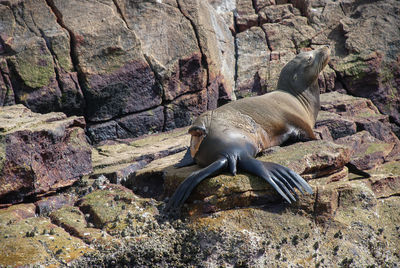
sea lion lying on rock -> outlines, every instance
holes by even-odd
[[[196,163],[204,168],[193,173],[183,181],[170,199],[166,207],[167,211],[180,208],[197,185],[206,178],[228,169],[232,175],[236,174],[237,168],[258,176],[270,183],[279,194],[289,203],[296,200],[297,195],[294,189],[296,188],[303,193],[303,189],[312,195],[312,189],[304,179],[288,168],[275,163],[258,161],[254,158],[257,154],[270,147],[281,144],[290,138],[316,139],[312,129],[315,123],[320,106],[318,76],[330,59],[330,50],[327,45],[322,48],[298,54],[295,58],[285,65],[281,72],[276,90],[260,96],[246,98],[226,104],[214,110],[205,112],[197,118],[189,129],[189,133],[192,134],[190,147],[185,156],[177,166],[181,167]]]

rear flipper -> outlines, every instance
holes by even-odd
[[[226,157],[222,157],[217,160],[208,166],[200,170],[194,172],[180,184],[178,188],[173,195],[166,206],[166,211],[177,210],[181,207],[196,186],[202,181],[206,178],[227,167],[228,161]]]
[[[307,192],[311,194],[313,193],[312,189],[306,181],[292,170],[288,168],[275,163],[267,162],[263,162],[255,159],[251,157],[242,157],[238,163],[238,167],[243,170],[260,177],[267,181],[285,200],[289,203],[296,200],[294,196],[298,197],[294,189],[296,188],[302,193],[304,193],[303,189]]]

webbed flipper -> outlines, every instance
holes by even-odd
[[[306,181],[293,171],[288,168],[275,163],[268,162],[264,162],[260,161],[249,156],[247,157],[242,157],[238,163],[238,167],[243,170],[260,177],[267,181],[285,200],[289,203],[296,200],[294,194],[297,198],[297,194],[294,189],[297,188],[300,192],[304,193],[303,189],[310,194],[314,193],[311,188]]]
[[[174,167],[179,168],[187,166],[193,165],[195,164],[195,160],[193,159],[191,155],[190,148],[187,148],[186,152],[184,156],[178,163],[174,165]]]
[[[166,206],[166,211],[169,211],[179,209],[183,204],[197,185],[206,178],[227,167],[228,161],[226,157],[222,157],[217,160],[208,166],[200,170],[194,172],[181,183],[171,198]]]

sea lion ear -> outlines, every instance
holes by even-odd
[[[293,76],[293,80],[296,81],[297,79],[297,74],[296,72]]]

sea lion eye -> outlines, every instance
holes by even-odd
[[[307,62],[310,63],[312,62],[313,58],[312,54],[311,56],[310,54],[307,59]]]

